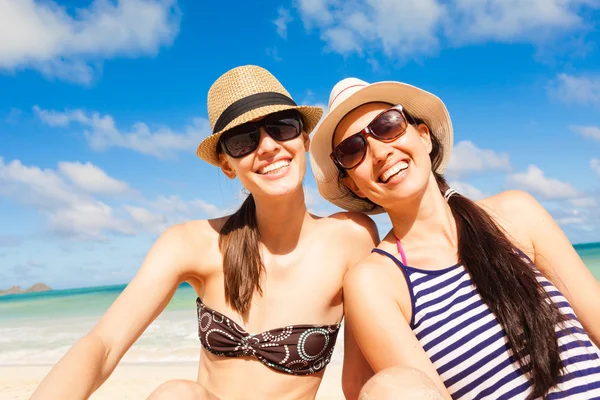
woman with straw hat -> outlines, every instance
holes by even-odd
[[[323,197],[346,210],[389,214],[393,228],[369,257],[351,269],[345,277],[344,290],[347,324],[351,327],[364,355],[375,372],[384,371],[388,383],[393,375],[410,385],[406,373],[423,373],[431,385],[421,384],[423,394],[435,388],[440,396],[457,399],[504,398],[600,398],[600,360],[596,346],[600,345],[600,287],[553,219],[534,198],[523,192],[508,191],[477,202],[471,201],[448,186],[442,174],[450,158],[453,134],[451,120],[444,103],[433,94],[402,82],[380,82],[371,84],[352,77],[338,83],[332,90],[328,112],[313,133],[310,155],[313,173]],[[377,382],[377,373],[368,389],[384,390]]]
[[[231,179],[238,177],[250,195],[233,215],[206,221],[191,221],[169,228],[157,240],[136,276],[95,327],[66,354],[37,389],[33,399],[87,398],[107,379],[127,350],[164,308],[182,282],[188,281],[197,292],[198,332],[202,347],[197,382],[181,380],[166,382],[151,394],[150,399],[311,399],[315,397],[326,366],[330,361],[343,313],[342,294],[343,277],[348,267],[365,257],[378,239],[376,227],[371,219],[359,213],[339,213],[327,218],[319,218],[307,212],[302,184],[305,175],[309,136],[323,113],[319,107],[298,106],[279,82],[265,69],[255,66],[242,66],[228,71],[213,84],[208,93],[208,113],[213,133],[198,146],[197,155],[205,161],[219,167]],[[355,375],[363,372],[359,368],[366,365],[351,336],[345,336],[346,361]]]

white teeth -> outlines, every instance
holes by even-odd
[[[408,163],[404,161],[401,161],[390,168],[386,171],[380,176],[380,180],[385,183],[386,182],[393,176],[401,171],[406,169],[407,167],[408,169]]]
[[[267,174],[269,173],[289,166],[290,162],[289,160],[282,160],[275,162],[266,166],[257,171],[261,174]]]

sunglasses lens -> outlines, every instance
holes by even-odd
[[[407,121],[401,112],[395,109],[391,109],[386,112],[373,121],[370,125],[371,132],[380,140],[393,140],[405,132],[407,128]]]
[[[274,139],[278,141],[287,141],[295,138],[299,136],[302,130],[302,126],[301,122],[300,117],[292,116],[287,117],[283,117],[269,123],[265,123],[265,127],[270,136]]]
[[[259,126],[263,124],[267,132],[275,141],[287,141],[298,137],[302,131],[302,120],[299,112],[294,110],[272,114],[260,121],[247,123],[234,128],[224,133],[221,139],[222,144],[229,155],[236,158],[242,157],[251,153],[257,149],[260,141],[260,133]]]
[[[335,148],[334,157],[341,166],[346,169],[351,169],[360,163],[364,156],[366,151],[366,142],[364,137],[360,133],[351,136],[343,141]]]
[[[221,142],[230,156],[235,157],[242,157],[254,151],[258,146],[260,138],[260,134],[255,125],[248,125],[246,126],[242,125],[224,133],[222,137]]]

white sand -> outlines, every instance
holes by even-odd
[[[198,364],[193,362],[184,364],[122,364],[117,367],[112,375],[96,393],[89,398],[93,400],[144,399],[161,383],[173,379],[188,379],[195,380]],[[0,366],[0,400],[17,400],[28,399],[52,366]],[[316,399],[325,400],[344,399],[341,389],[341,365],[337,363],[332,363],[328,366]]]

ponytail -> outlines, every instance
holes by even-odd
[[[510,348],[521,369],[531,381],[533,398],[544,396],[557,383],[562,367],[555,327],[566,319],[537,279],[535,268],[527,262],[488,213],[474,202],[455,192],[448,200],[457,228],[459,261],[467,270],[483,301],[494,314],[503,328]],[[441,146],[436,137],[431,135],[433,147],[431,155],[434,172],[440,158]],[[443,176],[433,172],[440,190],[443,196],[449,188]]]
[[[252,298],[255,290],[262,294],[261,281],[262,274],[265,270],[260,254],[259,245],[260,239],[255,212],[256,208],[253,196],[250,194],[243,203],[239,210],[229,217],[221,229],[219,236],[219,246],[223,259],[224,282],[225,296],[227,303],[238,313],[243,314],[249,310]]]

